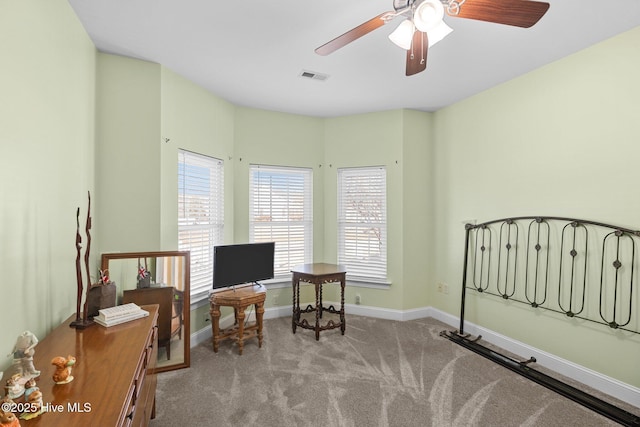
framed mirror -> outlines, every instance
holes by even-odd
[[[154,252],[105,253],[101,256],[101,270],[107,270],[111,281],[115,282],[117,293],[116,300],[118,305],[132,302],[138,305],[158,304],[158,356],[156,373],[190,366],[190,253],[186,251],[156,251]]]

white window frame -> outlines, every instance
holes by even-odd
[[[212,288],[213,278],[213,247],[224,243],[224,164],[223,160],[179,149],[178,154],[178,250],[183,251],[190,251],[190,290],[191,302],[195,303],[208,297],[209,292]]]
[[[387,272],[387,200],[386,169],[383,165],[373,167],[338,168],[338,263],[346,266],[348,280],[384,285],[388,285]]]
[[[274,274],[275,282],[282,281],[276,279],[289,279],[291,275],[290,270],[297,265],[313,262],[313,170],[309,168],[289,167],[251,164],[250,168],[249,209],[249,238],[252,243],[275,241]]]

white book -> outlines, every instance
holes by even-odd
[[[142,309],[134,303],[130,303],[103,309],[99,310],[99,314],[98,317],[102,319],[114,319],[127,316],[133,313],[137,313]]]
[[[114,319],[104,319],[97,317],[99,316],[94,317],[94,321],[99,324],[106,327],[114,326],[119,324],[146,317],[150,314],[146,311],[141,309],[136,313],[132,313],[126,316],[124,316]]]

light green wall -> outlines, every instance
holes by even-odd
[[[178,148],[218,158],[225,162],[225,239],[233,241],[234,208],[233,197],[234,166],[232,161],[234,133],[234,106],[157,64],[109,54],[98,53],[98,93],[97,112],[98,122],[97,169],[102,238],[101,252],[115,252],[177,250],[177,170]],[[204,326],[204,308],[192,314],[191,332]]]
[[[311,168],[313,172],[314,195],[313,199],[314,231],[314,260],[322,260],[323,236],[324,225],[323,218],[323,186],[322,174],[323,120],[316,118],[248,108],[237,107],[235,118],[235,152],[233,160],[235,167],[234,184],[235,206],[235,225],[234,229],[235,243],[249,242],[249,165],[257,164]]]
[[[244,243],[249,241],[249,165],[260,164],[311,168],[313,172],[313,200],[314,240],[313,245],[314,261],[319,262],[323,261],[324,236],[324,187],[323,142],[324,128],[322,119],[241,107],[237,107],[235,119],[235,152],[233,160],[235,167],[234,186],[235,218],[234,234],[236,243]],[[271,289],[265,306],[290,305],[292,298],[290,288]],[[303,292],[301,297],[304,301],[307,294]]]
[[[435,176],[433,164],[434,134],[433,114],[404,109],[402,126],[403,145],[402,162],[403,182],[401,190],[403,194],[402,212],[403,230],[403,248],[401,261],[403,268],[403,292],[402,309],[406,310],[430,306],[430,290],[434,289],[434,257],[436,248],[434,230],[435,218],[433,201]]]
[[[226,101],[208,92],[166,68],[162,68],[161,100],[162,142],[159,146],[161,155],[161,224],[161,249],[166,250],[177,250],[177,221],[178,173],[177,169],[178,149],[183,149],[219,159],[224,162],[225,206],[225,241],[233,242],[234,214],[234,163],[233,159],[234,137],[235,107]]]
[[[347,287],[344,298],[347,303],[355,303],[355,293],[361,294],[361,304],[365,305],[397,309],[402,309],[402,293],[403,273],[402,262],[403,240],[402,206],[403,202],[402,130],[403,110],[390,111],[326,119],[325,126],[325,183],[325,207],[324,216],[326,233],[325,237],[324,262],[337,262],[337,169],[345,167],[372,166],[385,166],[387,173],[387,233],[388,247],[387,251],[388,277],[393,284],[390,288],[385,290]]]
[[[234,213],[234,172],[233,151],[235,112],[234,106],[210,93],[163,67],[161,91],[162,142],[160,146],[162,172],[160,193],[161,199],[161,250],[177,250],[177,238],[177,168],[178,148],[217,158],[224,161],[225,209],[225,240],[233,243]],[[203,305],[191,311],[190,328],[192,333],[207,326],[204,320],[208,315],[209,306]]]
[[[161,178],[160,147],[161,112],[160,107],[161,69],[159,65],[114,55],[98,53],[96,114],[97,120],[97,146],[96,151],[97,199],[100,215],[100,232],[101,252],[130,252],[160,249]]]
[[[32,330],[40,339],[75,311],[76,291],[75,257],[76,209],[80,207],[80,223],[83,230],[87,212],[87,191],[94,193],[94,156],[95,48],[66,0],[0,0],[0,142],[0,256],[2,315],[0,331],[0,372],[11,362],[5,356],[12,350],[16,337],[25,330]],[[94,234],[91,252],[93,266],[96,258],[98,240]]]
[[[388,260],[389,268],[388,274],[393,284],[389,290],[347,287],[345,300],[353,304],[356,293],[361,295],[362,305],[401,309],[423,307],[426,303],[426,285],[429,280],[429,261],[422,259],[420,265],[409,265],[404,261],[403,252],[405,248],[415,253],[425,253],[424,237],[428,226],[423,215],[409,216],[411,209],[425,210],[429,205],[428,198],[431,192],[431,168],[424,163],[430,149],[430,113],[401,110],[327,119],[316,118],[238,107],[235,118],[235,176],[234,180],[235,224],[234,233],[236,242],[248,242],[249,164],[261,164],[308,167],[314,170],[314,261],[337,263],[337,226],[336,222],[337,168],[344,167],[383,165],[387,167],[389,240]],[[291,300],[291,289],[271,289],[266,306],[289,305]],[[426,284],[419,287],[403,286],[403,277],[406,271],[410,280]],[[336,299],[335,289],[328,289],[325,296]],[[407,186],[403,184],[405,178],[420,183]],[[414,229],[403,227],[405,219]],[[311,294],[303,294],[302,298],[312,299]],[[405,160],[411,167],[403,167]]]
[[[640,29],[635,29],[435,113],[436,222],[437,238],[436,279],[452,285],[450,295],[432,293],[431,305],[458,316],[464,236],[463,220],[476,219],[480,222],[503,217],[523,215],[550,215],[592,219],[637,229],[639,224],[640,200],[637,188],[640,177],[639,159],[640,110],[640,54]],[[523,316],[521,321],[514,320],[506,304],[499,302],[482,303],[476,297],[468,301],[469,319],[489,328],[636,386],[640,386],[640,373],[635,363],[640,357],[640,342],[637,338],[622,340],[620,334],[599,333],[589,334],[594,328],[569,328],[565,319],[555,321],[547,316]],[[526,324],[525,320],[533,320],[542,326],[542,331]]]

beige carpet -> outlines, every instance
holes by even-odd
[[[192,349],[191,368],[158,375],[157,412],[151,426],[480,426],[607,426],[615,423],[591,411],[439,336],[440,331],[449,327],[432,319],[399,322],[348,315],[346,333],[342,337],[338,329],[322,332],[319,341],[315,341],[313,331],[300,329],[292,334],[290,317],[265,320],[263,347],[259,350],[256,339],[246,342],[243,356],[238,356],[236,346],[229,340],[222,343],[219,353],[213,353],[210,341]]]

